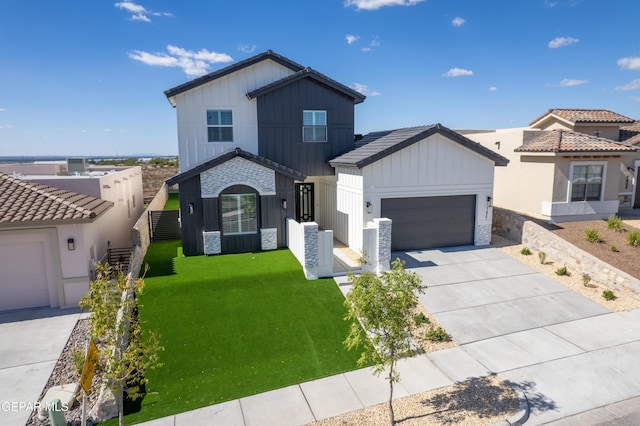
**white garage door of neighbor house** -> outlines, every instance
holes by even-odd
[[[21,242],[17,241],[15,237],[0,237],[0,311],[33,307],[50,306],[50,301],[47,274],[47,265],[45,257],[46,236]]]

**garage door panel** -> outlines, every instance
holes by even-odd
[[[25,242],[21,243],[0,238],[0,270],[3,274],[0,278],[0,311],[4,310],[46,306],[50,305],[47,271],[44,250],[44,241]]]
[[[475,210],[476,199],[475,195],[467,195],[463,196],[446,196],[401,198],[381,199],[381,212],[383,217],[389,217],[392,221],[392,250],[404,250],[474,244]]]

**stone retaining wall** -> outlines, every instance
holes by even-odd
[[[558,264],[565,265],[572,270],[580,274],[588,274],[596,281],[616,291],[627,294],[636,298],[640,298],[640,280],[612,266],[577,247],[537,224],[509,210],[494,208],[493,217],[493,231],[499,235],[522,244],[535,251],[544,251],[548,259]]]

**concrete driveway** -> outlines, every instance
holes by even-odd
[[[487,369],[522,389],[529,399],[531,414],[528,424],[541,424],[564,419],[563,424],[571,424],[572,418],[580,424],[592,424],[617,419],[629,414],[629,408],[639,411],[640,383],[640,310],[614,313],[537,272],[494,248],[459,247],[455,248],[393,253],[393,258],[398,257],[406,261],[406,266],[421,275],[428,288],[420,299],[461,346],[436,353],[443,359],[472,357]],[[623,407],[617,410],[596,409],[604,406]]]
[[[33,404],[36,403],[81,313],[78,309],[62,309],[40,308],[0,313],[0,425],[24,425],[29,417],[33,408]]]

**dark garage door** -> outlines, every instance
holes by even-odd
[[[474,244],[475,207],[476,203],[475,195],[457,196],[418,197],[406,198],[390,198],[381,200],[381,216],[392,220],[392,250],[403,250],[466,245]]]

